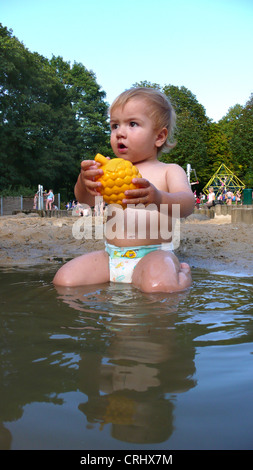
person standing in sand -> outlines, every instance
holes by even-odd
[[[117,232],[113,239],[106,238],[106,250],[89,253],[83,255],[68,262],[59,269],[53,280],[55,285],[74,286],[101,283],[112,281],[130,283],[144,292],[172,292],[184,290],[191,285],[191,274],[189,264],[179,262],[171,249],[172,212],[174,205],[180,205],[180,217],[185,217],[193,213],[195,202],[194,197],[185,172],[178,164],[166,164],[158,160],[158,154],[170,149],[173,145],[168,140],[173,130],[175,123],[175,111],[165,96],[157,90],[150,88],[133,88],[122,93],[113,103],[110,108],[111,145],[116,157],[131,161],[138,169],[143,177],[131,180],[138,188],[126,191],[124,202],[127,206],[124,212],[124,221],[130,214],[133,222],[135,236],[129,239],[123,226],[121,237]],[[75,188],[75,195],[79,202],[93,206],[95,197],[99,195],[100,183],[94,179],[103,173],[98,163],[91,160],[84,160],[81,164],[81,170]],[[155,205],[160,227],[162,218],[161,207],[167,206],[167,218],[168,238],[164,239],[160,230],[157,238],[152,239],[151,212],[147,209],[150,204]],[[146,237],[139,233],[137,225],[138,208],[139,204],[145,205],[145,221]],[[126,256],[129,251],[134,254],[134,258],[130,259]]]
[[[51,188],[48,193],[46,195],[46,210],[52,210],[52,204],[54,201],[54,196],[53,191]]]
[[[206,204],[208,208],[209,208],[215,205],[215,194],[213,188],[214,187],[209,187],[209,193],[207,197],[207,204]]]

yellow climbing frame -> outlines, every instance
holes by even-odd
[[[208,194],[209,190],[209,187],[213,187],[216,197],[223,193],[223,191],[232,191],[234,194],[238,191],[242,192],[245,187],[245,185],[232,171],[227,168],[225,164],[221,164],[219,168],[208,182],[203,189],[203,193]]]

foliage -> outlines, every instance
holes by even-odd
[[[177,125],[175,135],[175,139],[177,144],[170,153],[167,161],[176,162],[186,170],[188,163],[195,170],[200,184],[198,190],[202,187],[209,173],[209,159],[207,151],[207,145],[209,125],[209,121],[205,114],[205,110],[201,104],[199,104],[195,96],[185,87],[177,87],[172,85],[168,85],[163,88],[164,93],[168,96],[177,114]]]
[[[225,164],[232,171],[248,186],[253,186],[253,152],[252,148],[253,118],[252,112],[253,94],[245,106],[237,104],[229,109],[228,114],[217,123],[212,122],[206,115],[205,109],[197,100],[190,90],[185,87],[179,87],[172,85],[166,85],[162,88],[161,86],[145,81],[133,85],[136,86],[153,87],[162,91],[167,95],[176,111],[177,119],[177,124],[174,138],[176,142],[176,146],[171,150],[169,154],[164,154],[159,158],[163,161],[177,163],[186,170],[188,163],[195,170],[199,181],[197,188],[198,192],[202,190],[205,185],[221,164]]]
[[[237,105],[229,110],[228,115],[220,121],[220,125],[224,133],[227,137],[231,151],[233,163],[235,171],[248,187],[253,187],[253,93],[244,107]]]
[[[26,187],[32,194],[40,183],[46,188],[52,187],[55,192],[60,192],[62,199],[72,198],[74,185],[79,171],[81,160],[93,158],[97,152],[113,157],[110,145],[106,97],[105,93],[96,82],[95,74],[80,63],[69,64],[60,57],[52,56],[51,61],[36,53],[32,53],[5,27],[0,24],[0,194],[13,194]],[[235,173],[249,187],[253,187],[253,109],[253,95],[244,106],[237,104],[229,109],[228,113],[217,123],[213,123],[206,115],[205,109],[197,100],[195,95],[184,86],[161,85],[147,81],[143,81],[132,86],[153,87],[165,93],[171,101],[177,113],[177,124],[174,139],[177,144],[168,154],[164,154],[159,158],[166,162],[176,162],[186,170],[188,163],[196,171],[199,182],[197,189],[199,193],[222,162]]]
[[[64,85],[76,119],[79,125],[79,130],[81,138],[80,159],[86,159],[93,158],[98,151],[108,154],[109,146],[109,138],[108,107],[104,100],[106,95],[104,91],[101,91],[99,86],[96,82],[96,78],[93,72],[88,70],[80,63],[74,62],[73,67],[68,63],[64,62],[62,58],[53,56],[50,63],[59,79]]]
[[[17,186],[14,188],[13,189],[10,185],[9,187],[5,187],[1,192],[1,197],[16,197],[20,196],[27,197],[33,197],[36,192],[37,192],[38,188],[39,187],[30,188],[32,187],[22,186]]]
[[[0,26],[0,157],[0,191],[7,187],[14,188],[21,185],[31,187],[41,184],[47,188],[51,187],[56,191],[73,194],[73,188],[80,165],[81,159],[93,157],[102,146],[104,153],[109,146],[107,117],[107,106],[104,101],[105,93],[100,91],[93,73],[88,71],[80,64],[76,64],[72,67],[61,59],[55,57],[50,61],[36,53],[29,52],[18,39],[12,36],[12,32]]]

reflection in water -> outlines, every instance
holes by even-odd
[[[0,448],[73,448],[100,449],[104,440],[115,448],[115,441],[139,445],[151,445],[168,442],[162,446],[170,448],[171,438],[181,430],[176,418],[184,397],[191,396],[193,400],[201,379],[218,387],[217,396],[226,396],[223,392],[222,371],[217,385],[212,374],[212,363],[208,362],[203,379],[197,368],[200,358],[206,356],[202,352],[213,346],[223,346],[215,358],[219,365],[224,354],[232,354],[234,349],[226,349],[226,346],[253,344],[253,326],[252,279],[214,277],[205,272],[194,272],[194,286],[184,293],[172,294],[144,294],[128,285],[110,284],[80,288],[54,288],[51,283],[52,273],[45,271],[19,271],[0,272],[0,323],[0,345],[1,357],[0,399]],[[252,366],[245,355],[249,353],[241,348],[241,367],[244,371],[242,386],[249,389],[252,375],[247,368]],[[203,413],[196,394],[194,425],[197,442],[203,433],[198,427],[198,422],[202,423]],[[49,405],[61,415],[58,419],[44,413],[44,407]],[[238,398],[236,394],[230,407],[232,414],[238,405]],[[233,387],[233,360],[230,366],[230,382]],[[217,404],[217,424],[220,419],[221,403]],[[186,415],[181,432],[190,424]],[[240,392],[240,384],[235,373],[236,387]],[[239,434],[236,418],[234,433]],[[28,412],[31,408],[35,410],[31,417]],[[71,394],[71,403],[65,401]]]
[[[105,348],[100,353],[94,353],[94,347],[82,356],[79,364],[80,380],[80,388],[88,397],[87,402],[79,405],[79,409],[84,413],[90,423],[101,422],[100,429],[106,424],[112,424],[112,437],[128,442],[147,444],[166,441],[173,431],[173,402],[165,394],[184,392],[194,386],[194,349],[191,341],[183,346],[175,328],[178,305],[188,293],[172,294],[157,294],[153,295],[143,294],[129,286],[114,285],[106,286],[92,292],[89,288],[57,288],[60,298],[79,311],[88,313],[87,306],[91,307],[94,322],[103,317],[102,335],[106,336]],[[104,310],[96,310],[96,306]]]

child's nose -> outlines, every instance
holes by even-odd
[[[126,134],[126,130],[125,126],[121,125],[117,127],[117,137],[124,137]]]

